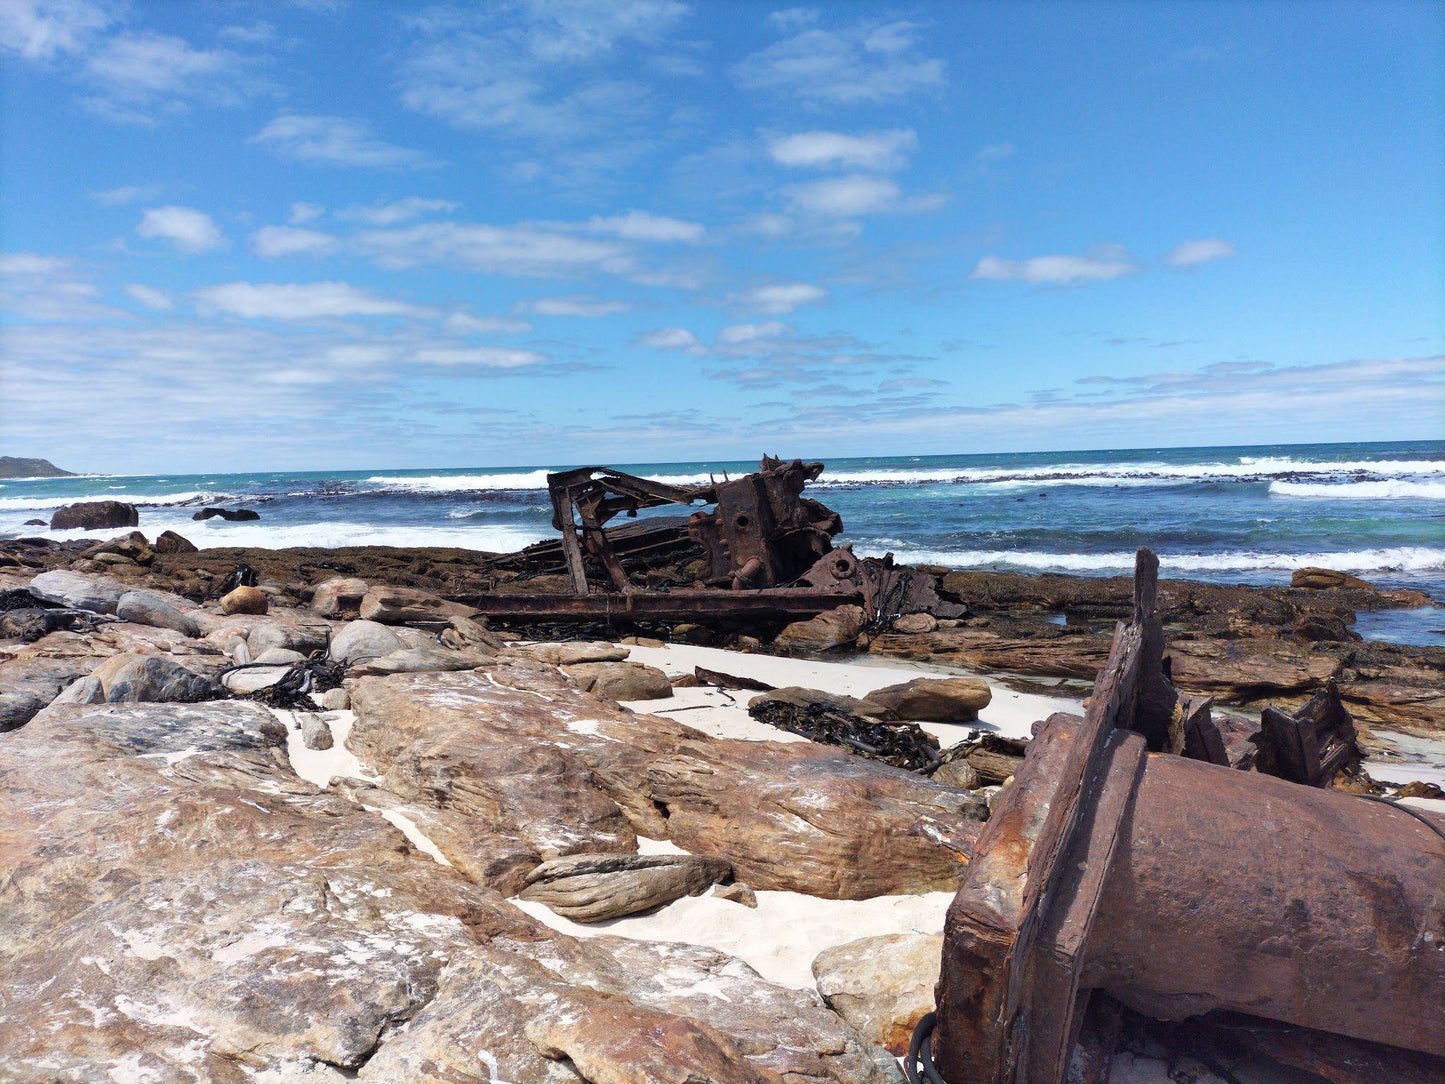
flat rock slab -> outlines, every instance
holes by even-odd
[[[128,589],[118,581],[109,577],[79,573],[63,570],[54,570],[37,575],[28,586],[30,593],[37,598],[53,604],[103,613],[114,613],[122,596]]]
[[[413,588],[394,586],[373,586],[366,591],[359,604],[359,614],[362,619],[388,623],[404,623],[410,621],[444,621],[453,615],[470,616],[476,612],[473,608],[449,601],[429,592]]]
[[[662,669],[636,662],[590,662],[563,666],[563,670],[582,690],[616,701],[638,701],[668,698],[673,695],[671,681]]]
[[[869,692],[862,700],[871,710],[865,713],[910,721],[928,721],[948,723],[970,722],[976,719],[979,711],[991,702],[991,691],[986,681],[974,678],[920,678]]]
[[[941,969],[943,942],[942,935],[912,934],[893,934],[867,937],[829,948],[816,957],[812,968],[819,992],[827,1004],[863,1035],[898,1056],[906,1054],[916,1022],[934,1009],[934,991]]]
[[[630,653],[630,648],[602,641],[580,642],[514,644],[507,647],[506,654],[511,657],[527,659],[555,666],[566,666],[575,664],[601,662],[616,662],[626,660]]]
[[[577,922],[595,922],[650,910],[686,896],[700,895],[715,884],[731,876],[731,864],[724,859],[692,855],[589,854],[569,856],[544,863],[528,874],[521,898],[543,903],[561,916]]]

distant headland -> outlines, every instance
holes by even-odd
[[[46,459],[0,456],[0,479],[72,477],[74,473],[58,468]]]

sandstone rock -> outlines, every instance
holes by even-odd
[[[628,658],[631,650],[627,647],[599,641],[532,644],[515,644],[508,647],[505,652],[506,656],[525,658],[555,666],[567,666],[586,663],[623,661]]]
[[[589,662],[564,666],[563,671],[582,689],[595,695],[618,701],[636,701],[666,698],[673,695],[672,686],[667,676],[662,670],[645,664],[632,662]]]
[[[278,665],[262,666],[250,665],[245,668],[227,674],[220,679],[225,688],[235,693],[246,695],[274,686],[286,676],[290,669],[290,665]]]
[[[13,639],[25,642],[33,642],[55,630],[70,627],[78,616],[61,611],[36,607],[9,610],[0,613],[0,639]]]
[[[308,713],[301,716],[301,730],[305,747],[312,750],[326,750],[333,747],[333,735],[327,722],[320,716]]]
[[[333,711],[347,710],[350,706],[350,696],[348,690],[342,687],[327,690],[319,695],[319,704],[323,709]]]
[[[86,675],[77,679],[60,692],[50,704],[47,709],[70,704],[85,705],[105,703],[105,692],[98,678],[93,675]]]
[[[128,590],[120,582],[108,577],[78,573],[64,570],[52,570],[36,576],[27,587],[34,597],[53,604],[103,613],[114,613],[121,597]]]
[[[136,562],[129,557],[121,554],[111,553],[98,553],[92,559],[92,563],[99,568],[114,569],[133,568],[137,567]]]
[[[665,642],[659,639],[643,636],[629,635],[621,638],[619,642],[624,645],[642,646],[652,648],[660,648],[666,646]]]
[[[815,959],[812,968],[819,992],[827,1004],[867,1039],[900,1056],[906,1053],[916,1022],[934,1009],[934,988],[940,975],[943,935],[897,934],[866,937],[827,949]]]
[[[274,620],[254,624],[246,634],[247,645],[253,658],[258,658],[267,651],[276,648],[294,651],[304,656],[326,647],[330,628],[322,623],[308,625],[282,620]]]
[[[217,686],[210,678],[194,672],[168,658],[127,653],[112,656],[95,669],[93,675],[100,684],[107,703],[136,702],[193,702],[215,696]]]
[[[284,666],[291,666],[298,662],[304,661],[306,657],[299,652],[284,647],[273,647],[267,649],[254,659],[255,664],[266,664]]]
[[[725,885],[721,884],[713,886],[710,895],[756,909],[758,905],[756,895],[750,886],[741,882],[735,882]]]
[[[1306,567],[1295,570],[1291,577],[1291,586],[1296,588],[1317,589],[1350,588],[1372,591],[1377,590],[1374,586],[1363,580],[1344,572],[1316,567]]]
[[[820,653],[834,650],[852,644],[861,632],[867,617],[860,606],[844,605],[805,621],[795,622],[786,626],[774,641],[774,646],[782,650]]]
[[[902,615],[892,622],[892,630],[899,633],[912,635],[929,633],[935,631],[938,627],[938,621],[933,615],[926,613],[911,613]]]
[[[976,720],[979,711],[991,701],[991,692],[986,681],[974,678],[919,678],[872,691],[863,698],[864,703],[875,708],[870,713],[904,720],[958,723]]]
[[[269,596],[255,587],[238,586],[222,597],[219,604],[222,613],[228,615],[242,614],[255,615],[263,615],[268,612]]]
[[[518,896],[544,904],[561,916],[584,924],[650,910],[685,896],[699,895],[731,874],[731,865],[724,859],[690,855],[642,855],[624,854],[575,854],[545,862],[527,875],[526,886]]]
[[[362,659],[348,669],[352,676],[395,674],[400,673],[456,671],[477,669],[491,660],[491,655],[479,655],[468,652],[455,652],[423,647],[408,647],[390,653],[379,658]]]
[[[383,625],[372,621],[358,620],[347,623],[331,640],[329,654],[333,660],[344,660],[349,664],[368,659],[380,658],[402,649],[405,645],[395,632]]]
[[[453,616],[470,616],[475,612],[473,608],[449,601],[431,593],[414,588],[378,585],[368,588],[360,603],[359,612],[361,619],[390,623],[445,620]]]
[[[979,788],[981,780],[977,771],[969,762],[961,757],[941,765],[929,777],[936,782],[966,790],[974,790]]]
[[[316,585],[310,603],[312,609],[323,616],[332,617],[355,616],[368,589],[368,585],[364,580],[354,577],[333,577]]]
[[[440,638],[445,646],[455,649],[470,650],[474,652],[484,651],[493,655],[505,646],[501,637],[487,629],[484,622],[460,615],[453,615],[450,619],[450,627],[441,631]]]
[[[68,530],[75,529],[92,530],[134,526],[138,523],[138,514],[135,506],[112,500],[94,502],[84,502],[61,507],[52,516],[49,527],[53,530]]]
[[[818,705],[828,710],[850,715],[877,717],[880,709],[859,699],[850,696],[796,686],[786,686],[753,696],[748,702],[749,709],[771,702],[780,702],[803,708]]]
[[[118,600],[115,612],[121,620],[156,627],[173,629],[191,637],[199,637],[200,629],[195,617],[189,612],[189,604],[177,596],[146,590],[132,590],[124,593]]]
[[[198,548],[186,538],[172,530],[165,530],[157,538],[153,547],[157,553],[168,554],[192,553],[199,552]]]
[[[17,729],[25,724],[59,695],[61,691],[89,670],[93,660],[84,659],[31,657],[0,662],[0,733]]]
[[[155,552],[144,534],[139,531],[132,531],[128,535],[97,543],[85,550],[84,554],[102,564],[114,563],[113,559],[118,557],[138,565],[149,565],[154,561]]]

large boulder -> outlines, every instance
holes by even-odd
[[[693,855],[645,854],[575,854],[543,863],[526,876],[526,887],[518,894],[521,898],[542,903],[561,916],[585,924],[650,910],[686,896],[697,896],[731,875],[731,865],[726,859]]]
[[[0,662],[0,733],[18,729],[54,700],[67,686],[85,674],[93,663],[93,659],[31,657]]]
[[[827,1004],[864,1037],[899,1056],[906,1054],[915,1026],[922,1017],[934,1009],[934,989],[940,974],[943,945],[943,935],[915,934],[896,934],[867,937],[825,949],[811,965],[819,992]]]
[[[253,624],[246,634],[246,642],[253,659],[258,658],[267,651],[280,648],[308,655],[327,646],[329,627],[323,624],[307,624],[284,620],[270,620]]]
[[[172,530],[165,530],[158,536],[153,546],[155,552],[163,554],[175,554],[199,552],[197,547],[183,536]]]
[[[748,702],[749,710],[773,703],[780,703],[803,709],[817,708],[842,714],[877,718],[880,713],[878,708],[852,696],[796,686],[785,686],[765,692],[751,698]]]
[[[904,720],[958,723],[975,721],[979,711],[991,701],[991,689],[983,679],[950,677],[946,678],[920,678],[874,690],[863,697],[863,703],[871,708],[867,713]]]
[[[449,601],[429,592],[413,588],[378,585],[367,590],[360,603],[359,614],[362,619],[397,624],[413,621],[445,621],[454,616],[470,616],[476,612],[473,608]]]
[[[31,596],[56,605],[102,613],[115,613],[120,598],[129,589],[118,581],[108,577],[61,570],[52,570],[36,576],[28,586]]]
[[[227,521],[255,521],[260,519],[260,515],[253,510],[244,508],[236,509],[227,509],[215,507],[207,507],[193,514],[192,519],[198,521],[219,517]]]
[[[133,563],[139,565],[150,565],[155,559],[155,550],[141,531],[132,531],[127,535],[98,543],[86,549],[83,555],[99,563]]]
[[[52,516],[49,527],[53,530],[64,530],[79,529],[88,530],[109,529],[138,525],[138,513],[135,506],[114,500],[106,500],[95,502],[84,502],[61,507]]]
[[[115,613],[121,620],[156,627],[173,629],[191,637],[197,637],[201,634],[197,619],[189,612],[190,604],[177,596],[146,590],[132,590],[123,594],[118,601]]]
[[[1376,591],[1376,587],[1361,579],[1340,571],[1315,567],[1306,567],[1295,570],[1291,575],[1291,587],[1315,590],[1319,589],[1348,588]]]
[[[331,617],[355,617],[368,590],[368,584],[363,580],[353,577],[333,577],[316,585],[310,603],[312,609],[322,616]]]
[[[492,655],[457,652],[424,647],[406,647],[377,658],[364,658],[349,668],[349,673],[353,676],[422,672],[438,672],[472,670],[491,661]]]
[[[263,615],[267,613],[269,606],[269,596],[263,591],[256,587],[242,585],[233,589],[221,598],[220,607],[223,614]]]
[[[209,677],[197,673],[170,659],[158,656],[124,653],[107,658],[92,674],[100,684],[107,703],[135,702],[195,702],[213,697],[219,692],[216,683]]]
[[[406,645],[396,633],[384,625],[372,621],[358,620],[347,623],[332,639],[329,650],[330,658],[350,664],[369,659],[377,659],[403,649]]]
[[[854,605],[844,605],[823,613],[811,619],[790,624],[775,638],[774,647],[790,652],[821,653],[835,650],[855,643],[866,622],[866,615],[862,608]]]
[[[564,666],[563,671],[582,689],[595,695],[618,701],[637,701],[667,698],[673,695],[672,685],[666,673],[656,667],[634,662],[590,662]]]

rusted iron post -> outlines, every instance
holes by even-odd
[[[1445,899],[1445,822],[1348,795],[1172,756],[1148,754],[1143,730],[1155,739],[1165,704],[1151,586],[1157,562],[1142,550],[1138,569],[1144,584],[1130,625],[1121,624],[1084,716],[1056,715],[1044,724],[973,850],[967,876],[948,912],[932,1057],[948,1084],[1054,1084],[1062,1080],[1091,993],[1099,988],[1152,1014],[1177,1017],[1222,1007],[1445,1057]]]

